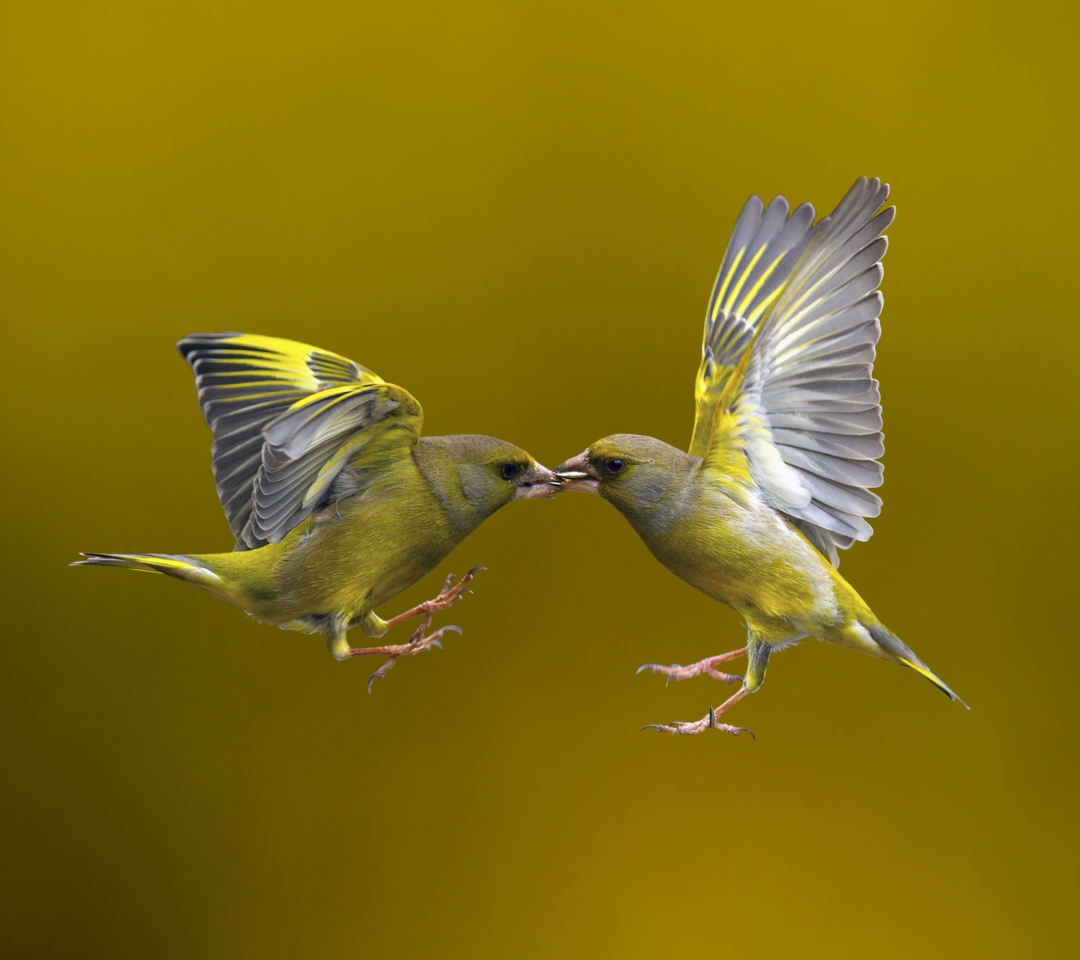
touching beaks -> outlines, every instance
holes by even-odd
[[[554,472],[538,463],[533,469],[520,477],[517,484],[512,499],[529,499],[545,497],[553,497],[560,485],[559,479]]]
[[[565,462],[555,469],[555,475],[560,484],[558,489],[562,491],[569,490],[598,495],[600,491],[600,479],[599,474],[589,461],[587,451]]]

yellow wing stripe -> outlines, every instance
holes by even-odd
[[[710,319],[714,321],[721,308],[726,290],[731,279],[738,267],[746,249],[744,246],[739,252],[734,260],[731,268],[724,279],[715,301]]]
[[[360,450],[370,442],[371,438],[367,432],[362,432],[343,445],[340,450],[321,467],[311,485],[305,494],[301,504],[302,508],[307,509],[317,502],[334,481],[343,466]]]
[[[767,244],[763,244],[758,250],[740,276],[732,291],[724,308],[726,312],[731,312],[733,305],[746,281],[767,248]]]
[[[773,261],[743,299],[736,311],[739,315],[744,315],[749,305],[759,293],[762,287],[776,268],[783,258],[783,253]],[[768,302],[775,298],[777,294],[775,291],[767,300]],[[754,311],[760,317],[760,307]]]
[[[375,385],[363,384],[350,384],[326,389],[298,400],[289,407],[289,412],[296,411],[314,403],[324,403],[327,399],[336,397],[339,401],[347,395],[354,394],[371,389]]]
[[[282,364],[290,360],[297,365],[297,369],[303,368],[307,372],[307,359],[314,353],[318,353],[329,359],[339,362],[350,369],[354,362],[336,353],[285,339],[256,335],[245,335],[222,339],[221,343],[235,346],[242,352],[244,348],[261,350],[277,356],[263,358],[258,362],[271,364],[275,363]],[[220,354],[229,354],[233,351],[220,350]]]
[[[715,406],[713,416],[713,430],[715,434],[717,425],[722,418],[729,412],[741,387],[757,340],[762,328],[758,327],[724,386]]]
[[[265,376],[273,376],[279,373],[285,378],[293,380],[297,387],[307,390],[319,390],[321,383],[320,372],[330,379],[347,378],[350,382],[377,383],[385,382],[378,375],[345,357],[323,349],[283,339],[256,335],[244,335],[220,340],[225,347],[218,347],[214,352],[219,359],[228,359],[233,365],[260,371]],[[244,376],[242,371],[224,371],[214,374],[219,379]]]
[[[764,313],[771,308],[783,291],[784,287],[781,285],[757,306],[747,319],[751,324],[756,326]]]

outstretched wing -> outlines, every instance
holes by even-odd
[[[212,463],[219,496],[239,551],[278,542],[315,509],[330,501],[334,479],[348,462],[376,454],[387,457],[406,453],[420,436],[423,415],[419,404],[405,389],[386,383],[369,369],[336,354],[289,340],[237,333],[191,334],[176,345],[194,371],[202,412],[213,433]]]
[[[747,202],[737,222],[708,309],[702,362],[697,381],[697,418],[690,452],[714,467],[729,469],[738,451],[744,454],[749,476],[771,504],[784,513],[837,566],[837,550],[869,538],[873,531],[865,518],[879,515],[881,500],[869,489],[881,485],[883,445],[880,396],[871,374],[880,328],[882,259],[888,243],[883,234],[895,216],[894,206],[881,211],[889,186],[860,177],[830,216],[813,225],[814,208],[804,203],[789,218],[787,200],[777,196],[766,209],[756,196]]]

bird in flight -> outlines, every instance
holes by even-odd
[[[607,436],[555,469],[563,489],[595,494],[607,500],[625,517],[662,565],[709,596],[735,609],[747,623],[746,646],[687,666],[647,664],[641,668],[679,681],[704,674],[729,685],[742,680],[737,692],[698,721],[651,724],[649,729],[690,736],[711,729],[737,734],[746,730],[719,720],[733,705],[762,686],[771,653],[810,636],[914,669],[952,699],[960,700],[875,614],[839,572],[839,551],[872,536],[867,518],[878,516],[881,500],[870,489],[881,485],[883,444],[880,395],[871,370],[880,333],[882,260],[895,207],[884,208],[889,186],[860,177],[833,212],[815,224],[815,209],[807,202],[790,212],[787,200],[779,195],[766,207],[757,195],[748,199],[735,224],[707,308],[702,356],[695,387],[696,416],[688,453],[652,437],[624,434]],[[743,678],[717,668],[745,655],[749,663]]]
[[[177,346],[194,371],[202,412],[213,434],[212,463],[218,494],[236,542],[233,552],[187,555],[90,553],[73,565],[115,566],[165,574],[193,584],[258,619],[288,630],[324,634],[331,654],[339,661],[366,654],[388,657],[367,682],[383,678],[401,656],[412,656],[437,646],[453,625],[428,633],[435,613],[460,602],[479,567],[457,580],[451,574],[436,597],[385,621],[374,610],[424,577],[489,516],[512,500],[551,496],[557,486],[553,473],[517,446],[481,435],[422,437],[423,410],[411,394],[343,356],[290,340],[238,333],[191,334]],[[376,639],[398,624],[419,617],[420,625],[405,644],[351,648],[345,635],[354,626]]]

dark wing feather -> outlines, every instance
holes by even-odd
[[[422,412],[414,398],[400,387],[387,383],[363,366],[331,352],[289,340],[236,333],[194,334],[179,342],[178,349],[194,370],[203,414],[213,433],[212,460],[219,497],[240,550],[277,542],[328,499],[333,480],[349,460],[377,447],[385,456],[385,443],[373,442],[391,435],[393,448],[404,453],[420,435]]]

